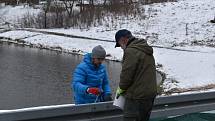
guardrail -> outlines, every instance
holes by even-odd
[[[12,110],[0,113],[0,121],[15,121],[19,120],[34,121],[122,121],[122,110],[112,105],[113,102],[102,102],[104,103],[77,105],[68,104],[66,105],[51,106],[45,107],[40,107],[24,109]],[[215,92],[204,92],[206,93],[186,94],[182,95],[168,96],[158,97],[156,98],[152,113],[151,118],[164,117],[172,116],[181,115],[192,113],[215,110]]]

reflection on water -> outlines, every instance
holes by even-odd
[[[70,84],[71,74],[76,66],[81,60],[82,56],[67,54],[62,54],[52,51],[43,50],[32,48],[27,47],[23,47],[15,45],[0,44],[0,110],[12,109],[46,105],[64,104],[69,103],[73,103],[73,94],[70,88]],[[111,83],[110,84],[113,92],[118,84],[120,68],[120,63],[112,62],[105,62],[108,72],[110,76]]]

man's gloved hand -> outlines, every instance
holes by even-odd
[[[87,93],[90,94],[99,95],[101,92],[99,88],[94,87],[91,87],[87,88]]]
[[[111,96],[111,94],[107,94],[103,96],[104,101],[112,101],[113,100]]]
[[[116,99],[120,98],[118,97],[120,96],[124,93],[125,93],[126,90],[119,89],[121,88],[119,87],[118,86],[116,93]]]

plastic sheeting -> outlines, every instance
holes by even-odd
[[[191,114],[179,116],[170,118],[153,119],[149,121],[215,121],[215,113],[194,113],[196,114]]]

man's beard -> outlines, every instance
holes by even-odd
[[[126,49],[126,45],[122,45],[121,48],[121,49],[125,50]]]

